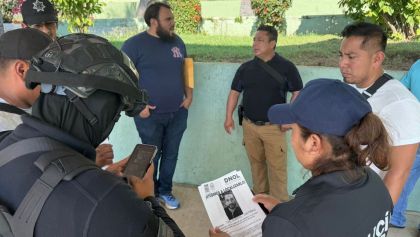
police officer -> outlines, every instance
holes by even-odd
[[[259,194],[254,197],[254,201],[263,204],[270,212],[265,219],[262,226],[262,237],[288,236],[315,237],[358,236],[386,236],[389,226],[389,222],[392,209],[392,199],[387,189],[379,176],[367,166],[367,158],[379,168],[384,169],[389,165],[386,155],[390,147],[387,132],[379,117],[372,113],[372,109],[368,102],[352,87],[338,80],[324,79],[317,79],[307,83],[298,96],[291,104],[278,104],[271,107],[268,112],[268,117],[271,123],[287,126],[292,129],[291,143],[297,159],[301,165],[311,173],[312,177],[295,191],[295,198],[287,202],[282,202],[271,196],[264,194]],[[228,235],[217,229],[210,229],[210,237],[224,237]]]
[[[22,116],[23,123],[0,142],[0,151],[21,140],[36,137],[46,137],[74,150],[74,157],[81,156],[90,160],[95,160],[95,147],[110,134],[122,111],[131,116],[138,115],[147,102],[145,93],[137,89],[138,74],[128,58],[105,39],[93,35],[73,34],[58,39],[52,43],[32,61],[31,70],[27,73],[26,80],[29,88],[41,85],[41,95],[33,106],[32,115]],[[161,226],[170,226],[169,231],[176,236],[184,236],[175,223],[166,213],[153,196],[153,166],[151,166],[144,179],[130,177],[132,188],[116,176],[99,169],[88,170],[68,181],[62,180],[52,192],[43,206],[34,228],[34,236],[60,236],[64,237],[77,236],[103,237],[110,236],[156,236]],[[0,167],[0,202],[9,208],[11,213],[14,213],[33,183],[39,178],[42,173],[33,162],[46,152],[36,152],[22,156]],[[33,146],[21,147],[20,151],[30,150]],[[5,157],[0,155],[0,162]]]
[[[39,88],[32,90],[27,89],[25,85],[25,76],[30,66],[29,61],[34,55],[48,46],[52,41],[50,37],[44,33],[32,28],[26,28],[9,31],[0,36],[0,109],[0,133],[7,130],[11,130],[15,129],[17,125],[21,123],[20,115],[26,113],[23,109],[29,109],[39,96]]]
[[[41,31],[31,28],[25,28],[23,29],[18,29],[7,32],[0,37],[0,118],[0,133],[9,130],[14,130],[21,121],[20,115],[25,114],[39,96],[39,88],[30,91],[25,85],[25,75],[29,68],[29,60],[37,53],[49,45],[52,41],[50,37]],[[120,163],[113,163],[113,150],[111,144],[101,144],[96,149],[96,161],[99,166],[111,165],[108,170],[118,172],[126,160]],[[21,110],[26,108],[26,111]]]
[[[21,12],[23,19],[22,27],[26,28],[27,27],[34,28],[42,31],[47,34],[53,39],[57,38],[58,22],[57,12],[54,7],[54,6],[50,1],[46,0],[27,0],[22,3]]]

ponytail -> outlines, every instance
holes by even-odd
[[[371,163],[375,164],[380,169],[384,170],[388,168],[388,154],[390,145],[387,132],[379,117],[370,112],[363,117],[344,137],[324,134],[318,134],[300,125],[302,138],[306,140],[310,134],[316,134],[321,137],[322,140],[326,140],[331,145],[332,149],[331,153],[325,157],[321,158],[311,169],[313,177],[319,175],[341,170],[350,170],[368,165]]]
[[[346,142],[349,146],[357,155],[356,164],[359,166],[363,166],[372,163],[376,165],[379,169],[384,170],[388,168],[388,155],[390,146],[388,134],[382,122],[379,117],[372,113],[368,113],[360,122],[359,124],[355,126],[346,134],[345,138]]]

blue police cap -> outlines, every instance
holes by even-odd
[[[268,112],[268,117],[271,123],[278,124],[289,124],[296,123],[316,133],[343,136],[364,117],[367,113],[372,112],[372,108],[368,102],[357,90],[341,81],[330,79],[316,79],[307,83],[293,102],[289,104],[283,104],[273,105]]]

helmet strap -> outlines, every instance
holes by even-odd
[[[69,90],[66,89],[64,92],[71,103],[73,103],[79,112],[87,119],[91,126],[94,126],[98,121],[97,117],[91,112],[83,101],[75,94]]]

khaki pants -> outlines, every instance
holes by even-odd
[[[243,127],[244,141],[251,168],[253,183],[253,190],[255,194],[262,193],[267,193],[282,201],[288,201],[287,182],[287,150],[285,133],[281,131],[279,125],[270,125],[258,126],[245,119],[243,121]]]

